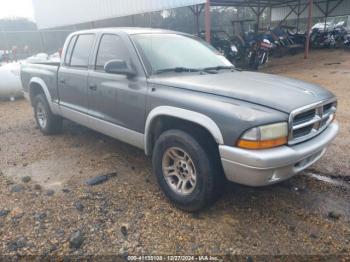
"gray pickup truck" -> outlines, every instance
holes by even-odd
[[[196,211],[211,203],[216,197],[226,180],[250,186],[264,186],[282,181],[305,169],[320,159],[340,129],[334,120],[337,104],[335,96],[330,92],[316,85],[284,77],[238,70],[212,47],[202,40],[187,34],[164,30],[137,28],[109,28],[75,32],[68,37],[63,50],[61,63],[24,64],[21,70],[21,78],[26,96],[31,101],[38,126],[45,135],[55,134],[61,130],[63,119],[68,119],[144,150],[146,155],[152,156],[154,173],[163,191],[179,208],[189,211]]]

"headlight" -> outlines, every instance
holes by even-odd
[[[249,149],[262,149],[271,148],[283,145],[287,143],[288,139],[288,125],[285,121],[281,123],[274,124],[261,126],[253,128],[247,131],[243,134],[238,142],[238,147]]]

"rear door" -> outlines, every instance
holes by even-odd
[[[88,113],[88,102],[87,95],[88,84],[87,86],[89,60],[93,47],[95,38],[95,34],[83,34],[72,37],[66,51],[65,60],[58,73],[58,87],[60,98],[60,105],[62,109],[72,110],[83,113]]]
[[[144,128],[145,106],[147,85],[144,75],[142,77],[138,76],[130,78],[125,75],[119,74],[109,74],[104,71],[104,65],[109,61],[115,59],[124,60],[131,66],[135,66],[132,57],[132,51],[127,44],[128,39],[121,38],[122,36],[115,34],[102,34],[97,47],[96,56],[93,67],[89,75],[89,88],[88,92],[89,110],[89,114],[94,117],[135,131],[142,132]]]

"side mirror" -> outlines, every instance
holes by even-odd
[[[126,61],[117,59],[115,59],[107,62],[104,67],[105,72],[112,74],[119,74],[124,75],[131,76],[131,77],[136,75],[136,72],[127,65]]]

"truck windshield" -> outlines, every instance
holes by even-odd
[[[203,40],[188,36],[176,34],[139,34],[131,36],[142,56],[145,63],[151,70],[152,74],[174,71],[175,72],[195,72],[207,68],[219,68],[223,69],[228,68],[233,68],[233,66],[226,58],[221,55],[211,46],[204,41]]]

